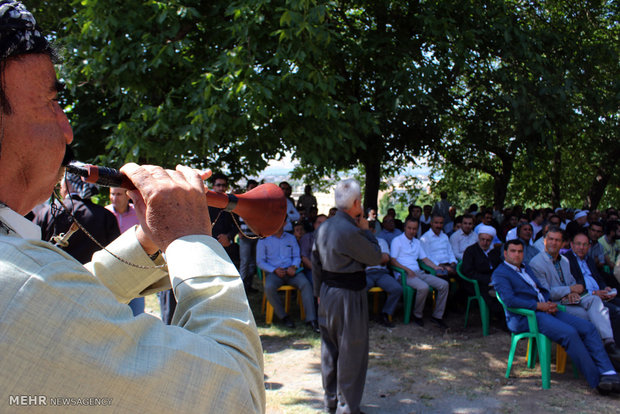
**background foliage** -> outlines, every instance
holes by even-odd
[[[301,164],[294,175],[312,183],[335,177],[338,171],[357,168],[364,180],[366,206],[376,206],[380,185],[424,155],[432,168],[432,191],[447,190],[456,203],[558,205],[595,207],[620,204],[620,174],[616,166],[619,155],[620,50],[618,2],[599,0],[576,2],[563,0],[407,1],[243,0],[202,2],[197,0],[81,0],[66,1],[26,1],[40,23],[64,49],[61,75],[68,85],[65,101],[76,135],[76,149],[80,159],[118,165],[130,160],[170,166],[182,162],[224,170],[236,178],[262,170],[269,160],[290,152]]]

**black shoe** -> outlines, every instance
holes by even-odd
[[[288,315],[282,319],[282,324],[288,328],[292,328],[291,329],[295,328],[295,326],[294,322],[290,319]]]
[[[382,313],[380,319],[379,318],[379,323],[384,326],[389,328],[393,328],[395,327],[394,323],[391,322],[388,314],[384,313]]]
[[[414,322],[421,327],[425,326],[424,325],[424,322],[422,318],[420,318],[413,316],[415,317],[412,317],[413,322]]]
[[[597,388],[599,392],[603,395],[607,395],[611,392],[618,393],[620,392],[620,377],[616,374],[612,375],[602,375]]]
[[[448,326],[446,325],[442,319],[431,317],[431,322],[432,322],[438,326],[443,329],[448,329]]]
[[[619,350],[614,342],[610,342],[606,344],[605,345],[605,349],[610,359],[613,359],[620,360],[620,350]]]
[[[306,325],[310,327],[315,333],[320,333],[320,329],[317,320],[311,320],[313,321],[306,322]]]

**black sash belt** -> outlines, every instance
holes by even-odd
[[[366,288],[366,276],[365,271],[361,271],[352,273],[339,273],[323,270],[323,283],[330,287],[342,288],[355,291],[358,291]]]

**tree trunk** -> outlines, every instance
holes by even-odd
[[[604,194],[607,185],[612,175],[613,169],[616,166],[612,163],[605,165],[600,165],[597,169],[596,173],[584,202],[583,209],[592,210],[597,208]]]
[[[499,209],[503,209],[506,196],[508,183],[510,179],[510,175],[506,178],[504,174],[502,174],[495,177],[494,182],[494,201],[493,199],[494,206],[498,206]]]
[[[551,179],[551,202],[554,209],[561,206],[561,201],[561,189],[560,191],[561,183],[560,184],[562,168],[561,157],[561,152],[559,146],[556,146],[554,153],[552,164]]]
[[[511,179],[512,171],[514,160],[509,154],[507,157],[500,157],[502,164],[502,169],[500,174],[494,175],[494,198],[493,202],[495,207],[496,205],[498,209],[503,209],[507,193],[507,188]]]
[[[381,158],[379,153],[376,157],[367,157],[363,162],[366,171],[365,184],[364,201],[363,199],[364,208],[372,208],[377,209],[378,205],[378,196],[381,174]]]

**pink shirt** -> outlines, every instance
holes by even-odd
[[[121,234],[125,232],[127,229],[131,228],[135,225],[139,224],[135,209],[132,204],[128,204],[128,210],[124,213],[120,213],[115,210],[113,205],[111,204],[104,207],[113,213],[116,217]]]

